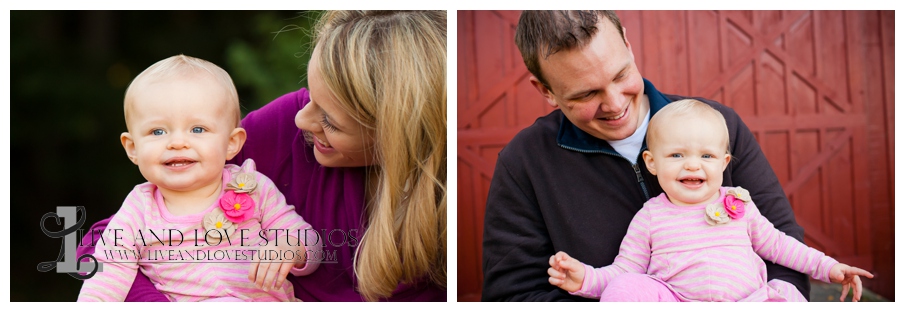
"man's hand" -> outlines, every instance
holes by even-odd
[[[268,241],[267,245],[261,247],[258,251],[257,257],[252,260],[249,269],[248,279],[253,282],[260,288],[269,291],[274,288],[282,287],[291,268],[296,264],[304,265],[306,253],[304,245],[296,246],[290,246],[284,236],[280,238]],[[275,259],[267,257],[278,256]]]
[[[842,294],[839,300],[844,302],[850,288],[853,290],[852,302],[856,302],[860,300],[862,292],[862,284],[860,280],[860,276],[864,276],[869,278],[873,278],[872,274],[862,269],[856,267],[852,267],[841,263],[833,265],[829,274],[830,279],[832,282],[842,284]]]
[[[569,292],[575,292],[581,289],[584,280],[585,270],[584,264],[568,255],[561,251],[550,257],[549,263],[550,267],[548,270],[549,280],[550,284],[557,286]]]

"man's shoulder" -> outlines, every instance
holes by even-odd
[[[556,146],[557,137],[562,121],[563,116],[561,110],[556,110],[544,116],[537,118],[533,124],[519,131],[507,144],[500,153],[500,157],[511,154],[522,154],[528,150],[536,150],[542,148],[548,148]]]

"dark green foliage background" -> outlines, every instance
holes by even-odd
[[[37,263],[56,259],[62,240],[49,238],[41,232],[39,224],[42,215],[56,210],[57,206],[85,206],[87,211],[86,230],[91,224],[114,214],[132,187],[144,181],[137,168],[126,157],[118,137],[126,130],[122,112],[123,94],[133,77],[155,62],[175,54],[183,54],[208,60],[222,67],[230,73],[237,87],[244,115],[281,95],[306,86],[305,72],[310,53],[310,29],[317,17],[317,12],[288,11],[284,12],[257,11],[10,11],[10,26],[11,195],[10,202],[10,301],[75,301],[82,282],[63,274],[37,271]],[[51,231],[62,230],[51,219],[44,225]]]

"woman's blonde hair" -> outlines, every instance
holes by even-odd
[[[378,174],[377,189],[367,207],[368,225],[357,251],[354,263],[360,294],[369,301],[390,297],[400,282],[411,283],[425,279],[446,288],[446,202],[446,162],[446,13],[442,11],[401,12],[391,11],[335,11],[326,13],[318,23],[315,50],[325,83],[346,112],[375,135],[375,154]]]

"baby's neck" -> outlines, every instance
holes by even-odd
[[[167,209],[171,214],[176,216],[196,214],[202,212],[209,207],[220,197],[222,182],[218,178],[216,181],[198,189],[187,191],[181,191],[171,190],[163,188],[159,188]]]
[[[704,206],[709,204],[719,199],[721,195],[721,191],[718,189],[715,193],[703,201],[695,203],[690,203],[680,202],[674,199],[675,198],[666,192],[667,198],[673,205],[678,206],[685,206],[689,207],[698,206]]]

